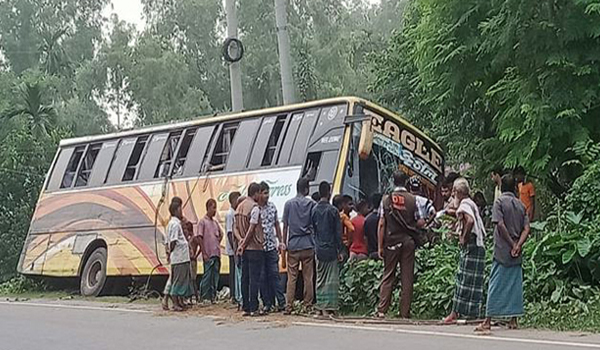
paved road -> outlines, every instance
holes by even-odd
[[[387,349],[398,348],[424,350],[432,349],[457,350],[483,349],[488,350],[515,348],[551,350],[564,349],[600,348],[600,336],[587,336],[577,337],[573,335],[542,332],[497,332],[491,337],[475,337],[467,327],[396,327],[324,324],[315,324],[311,321],[282,324],[269,322],[249,321],[234,323],[222,323],[206,317],[167,316],[144,310],[108,309],[101,306],[55,306],[38,304],[0,303],[0,350],[10,350],[129,349],[159,350],[172,349],[224,349],[299,350],[314,349],[341,350],[360,349],[371,350],[376,348]]]

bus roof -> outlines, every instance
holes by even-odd
[[[421,137],[429,141],[441,151],[441,148],[430,138],[399,115],[389,110],[367,100],[358,97],[350,96],[345,96],[288,105],[253,110],[241,112],[230,112],[228,113],[203,116],[193,120],[187,121],[177,121],[146,127],[135,129],[131,129],[114,133],[65,139],[60,142],[61,147],[78,144],[94,142],[142,134],[151,133],[173,129],[182,128],[211,123],[253,117],[268,114],[274,114],[309,108],[323,105],[327,105],[346,102],[357,102],[363,104],[368,107],[388,115],[392,117],[413,130]]]

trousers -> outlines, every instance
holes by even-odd
[[[301,265],[304,285],[303,297],[304,305],[309,308],[313,303],[314,297],[314,279],[315,257],[314,249],[305,249],[307,250],[293,251],[288,251],[287,258],[287,274],[288,278],[286,290],[286,300],[287,298],[286,310],[291,312],[295,296],[296,285],[300,268]]]
[[[264,252],[257,250],[245,250],[242,256],[242,297],[243,301],[242,305],[245,312],[257,312],[259,304],[258,298],[264,265]]]
[[[277,250],[273,250],[265,252],[265,260],[263,278],[263,282],[261,290],[261,294],[264,306],[267,311],[274,307],[276,302],[279,309],[283,310],[285,306],[285,298],[282,286],[281,285],[279,269],[279,254]]]
[[[383,257],[384,263],[384,270],[383,277],[380,289],[380,300],[377,311],[386,314],[392,301],[392,293],[396,276],[396,268],[400,263],[401,275],[401,287],[400,316],[403,318],[410,318],[410,309],[413,291],[415,252],[415,241],[408,235],[402,235],[400,242],[401,246],[397,247],[393,251],[389,247],[384,249]]]

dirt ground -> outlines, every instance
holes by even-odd
[[[261,323],[268,323],[273,327],[285,327],[290,326],[294,322],[310,320],[320,320],[311,316],[293,315],[285,315],[281,312],[267,314],[269,315],[251,317],[243,316],[236,306],[226,302],[220,302],[213,304],[201,303],[193,306],[188,310],[181,312],[165,311],[161,310],[157,312],[157,316],[170,316],[177,315],[183,317],[195,317],[199,316],[212,318],[216,325],[220,325],[241,323],[250,320]]]

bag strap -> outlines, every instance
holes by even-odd
[[[418,235],[418,231],[415,227],[408,224],[405,219],[402,215],[398,210],[394,209],[392,199],[391,201],[391,197],[392,193],[388,198],[389,201],[388,208],[390,211],[391,216],[395,219],[408,231],[410,235],[414,237]]]

